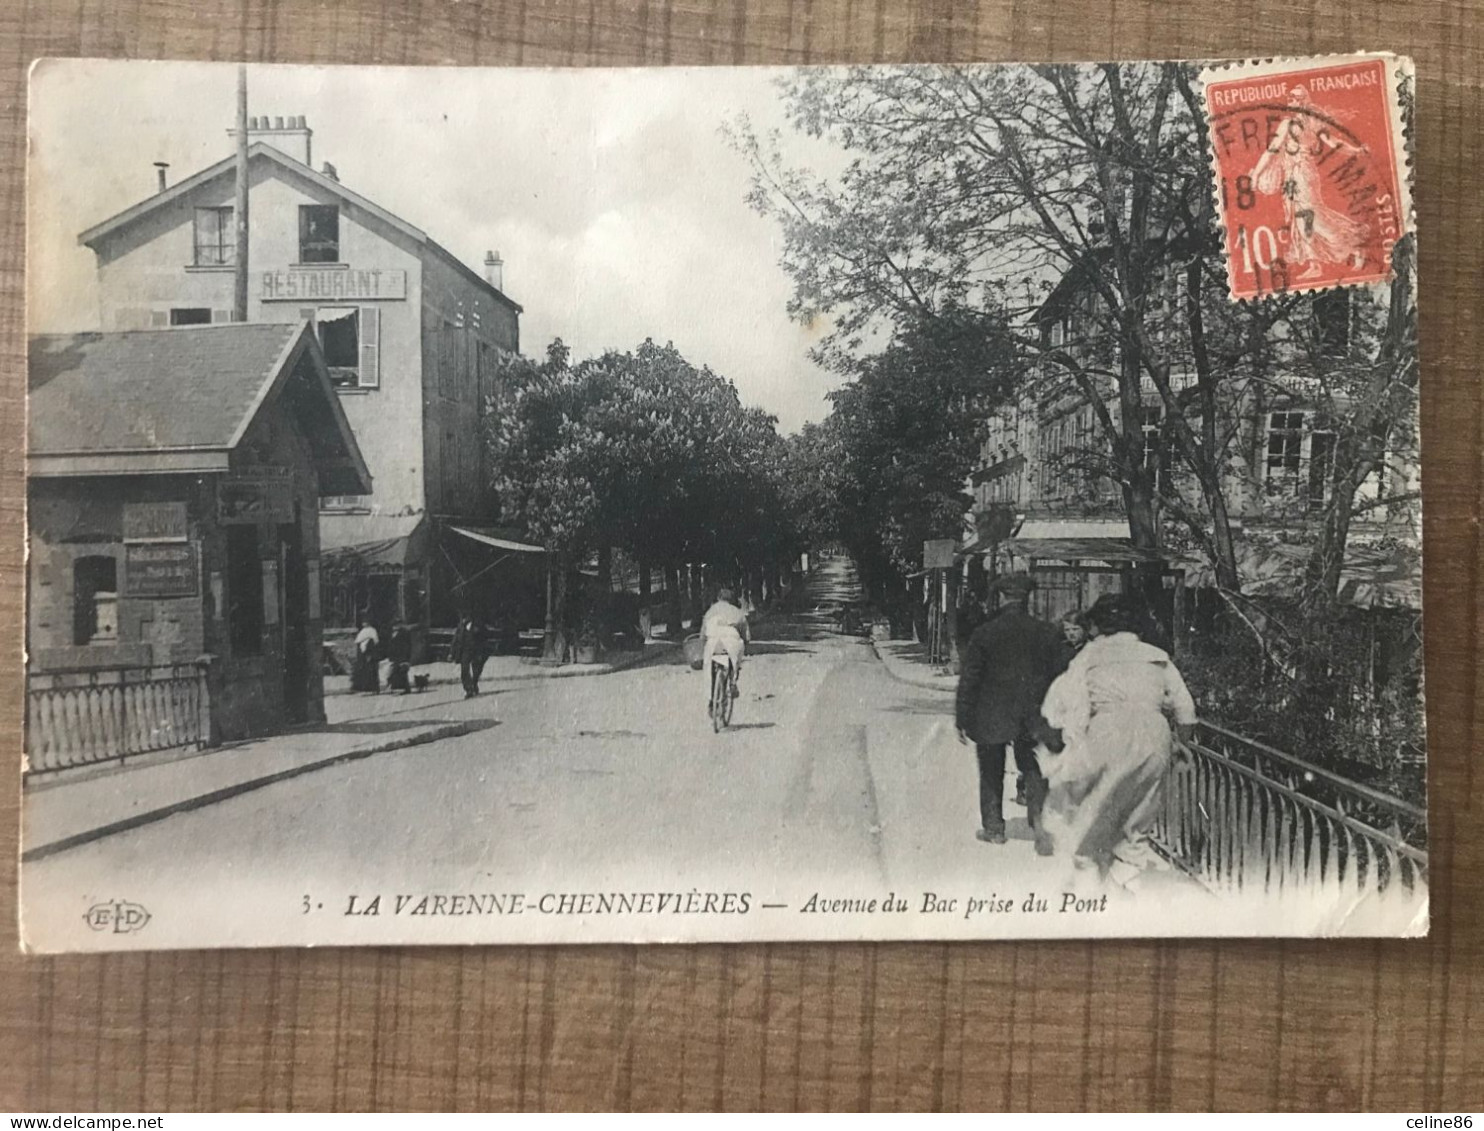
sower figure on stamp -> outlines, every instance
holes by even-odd
[[[1040,705],[1049,685],[1060,671],[1064,652],[1059,629],[1030,615],[1027,605],[1035,582],[1026,574],[1003,577],[994,586],[1001,595],[1001,608],[973,632],[963,653],[956,703],[956,720],[960,741],[975,743],[978,759],[981,827],[975,835],[982,841],[998,845],[1006,840],[1003,804],[1006,746],[1013,746],[1017,770],[1024,776],[1027,811],[1039,854],[1050,855],[1053,846],[1041,830],[1041,814],[1048,788],[1034,755],[1034,740],[1041,723]]]

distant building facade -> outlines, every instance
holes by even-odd
[[[374,479],[373,492],[339,494],[322,501],[321,528],[326,570],[326,618],[331,625],[410,623],[419,641],[431,623],[453,623],[468,552],[457,530],[478,522],[488,507],[481,431],[486,407],[496,395],[498,358],[518,351],[520,306],[501,291],[500,262],[490,253],[484,275],[474,272],[420,229],[343,186],[329,164],[317,172],[311,165],[312,132],[299,118],[251,120],[249,160],[249,322],[309,322],[335,388]],[[80,234],[97,258],[101,329],[117,331],[229,321],[232,314],[235,264],[234,161],[230,156]]]
[[[371,493],[372,483],[312,332],[304,324],[232,325],[166,330],[44,336],[31,340],[28,464],[28,755],[32,769],[57,769],[105,758],[249,737],[291,724],[324,721],[318,509],[328,494]]]
[[[1128,422],[1112,373],[1118,365],[1093,290],[1072,271],[1062,278],[1030,318],[1045,351],[1066,353],[1100,375],[1102,406],[1121,431],[1139,435],[1143,469],[1156,489],[1159,546],[1134,547],[1122,493],[1093,401],[1058,361],[1044,361],[1015,399],[992,416],[971,483],[978,536],[967,547],[991,555],[993,569],[1031,569],[1040,575],[1039,612],[1052,617],[1090,604],[1100,593],[1124,589],[1129,571],[1140,563],[1163,566],[1170,575],[1166,585],[1209,586],[1214,574],[1178,520],[1177,507],[1199,515],[1204,507],[1195,478],[1175,457],[1163,399],[1149,376],[1143,377],[1135,422]],[[1229,458],[1221,471],[1242,576],[1279,591],[1299,573],[1315,521],[1329,501],[1336,439],[1335,398],[1295,371],[1263,377],[1242,372],[1225,381],[1230,396],[1218,405],[1220,435],[1229,441]],[[1359,491],[1350,544],[1358,561],[1369,559],[1367,540],[1418,540],[1415,519],[1385,502],[1415,496],[1420,481],[1415,449],[1393,446]],[[1340,360],[1356,347],[1362,325],[1375,326],[1384,316],[1385,295],[1341,288],[1297,302],[1293,314],[1327,358]],[[1165,284],[1151,303],[1157,338],[1171,359],[1170,387],[1191,405],[1186,418],[1199,422],[1194,365],[1173,285]],[[1358,600],[1400,604],[1421,603],[1415,587],[1397,583],[1381,594],[1359,570],[1348,579]],[[1279,325],[1271,356],[1279,366],[1298,352],[1287,328]]]

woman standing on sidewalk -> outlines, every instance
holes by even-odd
[[[358,621],[358,632],[354,641],[355,651],[352,669],[351,688],[353,692],[379,693],[379,675],[378,670],[380,637],[375,627],[362,621]]]

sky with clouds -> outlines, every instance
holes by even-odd
[[[749,168],[721,134],[722,125],[744,112],[759,129],[784,129],[786,158],[819,169],[838,168],[842,157],[788,131],[774,82],[781,70],[760,68],[572,70],[251,66],[248,70],[250,115],[305,116],[313,132],[313,162],[333,162],[344,184],[421,228],[478,271],[487,249],[498,249],[505,261],[504,289],[523,305],[522,348],[534,355],[560,335],[579,357],[655,337],[734,381],[744,401],[775,413],[784,432],[826,415],[825,393],[839,380],[811,363],[807,353],[819,334],[789,321],[785,308],[792,284],[778,264],[780,231],[746,204]],[[32,333],[97,328],[93,253],[76,242],[77,233],[154,193],[156,161],[168,161],[172,183],[230,154],[237,68],[218,64],[64,60],[38,65],[31,88],[31,184],[28,237]]]

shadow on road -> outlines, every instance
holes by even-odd
[[[787,619],[769,620],[754,627],[753,634],[754,640],[771,640],[801,642],[809,642],[821,640],[827,634],[822,630],[824,623],[815,624],[798,618]]]
[[[778,725],[774,722],[757,722],[755,723],[732,723],[728,725],[727,730],[731,731],[761,729],[769,729]]]
[[[748,646],[747,654],[749,658],[757,656],[796,654],[814,654],[814,649],[796,646],[771,640],[755,640]]]
[[[879,708],[885,712],[915,715],[930,715],[935,716],[950,715],[954,714],[954,703],[951,697],[945,696],[937,699],[918,698]]]
[[[316,734],[379,735],[414,729],[452,725],[457,725],[469,733],[480,731],[499,725],[499,719],[438,719],[418,718],[394,720],[389,719],[348,722],[308,728],[298,733]]]

